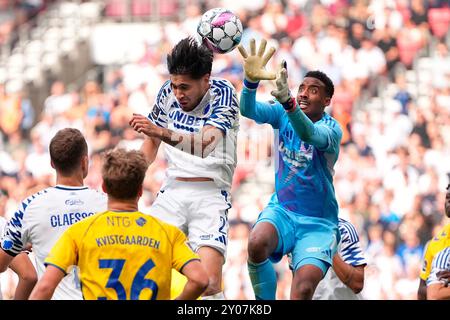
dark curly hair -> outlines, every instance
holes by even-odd
[[[189,37],[182,40],[175,46],[167,57],[167,62],[168,70],[171,75],[188,75],[193,79],[199,79],[205,75],[211,73],[213,58],[213,52],[204,45],[200,44],[192,37]]]

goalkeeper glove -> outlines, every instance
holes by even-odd
[[[272,91],[271,94],[281,103],[285,110],[292,110],[296,104],[295,100],[292,96],[288,86],[287,77],[288,79],[287,70],[287,65],[285,61],[282,61],[280,69],[276,81],[276,85],[277,89]]]
[[[245,75],[244,84],[249,88],[256,88],[260,80],[272,80],[276,78],[275,73],[265,70],[265,66],[271,58],[275,52],[275,48],[271,47],[266,54],[264,54],[267,42],[265,39],[262,39],[257,55],[256,52],[256,48],[255,39],[250,39],[250,56],[247,52],[243,46],[239,44],[238,48],[240,53],[244,59],[243,67]]]

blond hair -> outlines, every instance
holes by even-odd
[[[145,175],[148,166],[143,153],[135,150],[129,151],[128,151],[121,148],[107,151],[104,155],[104,161],[102,169],[102,176],[107,194],[117,199],[132,199],[136,197],[143,182]]]

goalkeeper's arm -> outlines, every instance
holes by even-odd
[[[320,149],[326,148],[328,144],[328,138],[330,133],[328,128],[324,126],[320,125],[315,125],[306,115],[301,109],[297,107],[296,103],[294,101],[294,107],[287,113],[290,120],[292,126],[294,130],[301,140],[317,147]]]

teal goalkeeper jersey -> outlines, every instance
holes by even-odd
[[[334,166],[338,157],[342,131],[337,121],[325,112],[322,119],[314,123],[316,135],[320,135],[317,140],[326,141],[325,146],[319,147],[301,140],[294,130],[287,114],[279,102],[255,102],[255,91],[244,87],[241,97],[241,106],[250,109],[249,117],[259,123],[269,123],[275,131],[275,193],[271,200],[271,204],[278,204],[287,209],[302,215],[325,218],[337,224],[338,209],[333,182]]]

